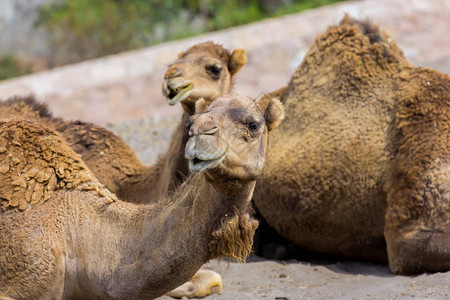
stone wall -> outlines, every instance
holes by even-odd
[[[450,0],[366,0],[344,2],[300,13],[207,34],[188,39],[166,43],[151,47],[85,62],[5,81],[0,83],[0,100],[13,95],[35,93],[40,100],[47,102],[55,115],[70,119],[81,119],[102,124],[109,122],[116,123],[144,118],[172,115],[180,113],[180,107],[169,107],[161,94],[161,85],[164,72],[168,64],[176,58],[177,53],[199,42],[211,40],[221,44],[230,49],[245,48],[248,52],[249,62],[236,77],[235,92],[255,97],[285,85],[296,67],[312,44],[316,35],[325,31],[327,26],[337,24],[346,13],[355,18],[369,18],[389,32],[403,50],[407,58],[414,64],[433,67],[443,72],[450,72],[450,41],[447,37],[450,30]]]

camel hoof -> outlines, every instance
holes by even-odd
[[[182,285],[168,293],[166,295],[171,297],[180,299],[201,298],[214,294],[218,293],[222,291],[222,280],[221,276],[217,273],[211,270],[203,270],[201,269],[193,276],[191,280]]]

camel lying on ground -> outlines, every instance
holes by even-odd
[[[286,122],[272,135],[265,172],[255,191],[254,202],[266,221],[281,234],[297,244],[311,250],[349,257],[382,261],[388,257],[392,272],[404,274],[450,270],[450,179],[449,116],[450,112],[449,77],[436,71],[411,66],[391,38],[370,23],[354,21],[346,17],[339,27],[330,27],[327,32],[318,38],[292,77],[282,99],[286,112]]]
[[[270,97],[279,96],[285,108],[286,119],[277,131],[271,133],[268,155],[264,174],[257,184],[253,197],[255,205],[266,221],[282,235],[298,245],[311,251],[327,253],[344,257],[384,262],[388,261],[393,272],[401,274],[444,271],[450,270],[450,119],[449,76],[433,70],[411,66],[391,38],[370,22],[361,22],[345,17],[339,26],[329,27],[327,32],[319,36],[286,87],[269,94]]]
[[[262,99],[254,101],[246,97],[231,95],[219,98],[208,107],[205,101],[197,102],[195,110],[198,114],[191,117],[188,124],[189,136],[185,153],[192,174],[172,196],[150,205],[140,205],[122,201],[99,183],[80,158],[60,136],[40,124],[22,120],[0,122],[0,275],[0,298],[33,299],[149,299],[159,296],[188,280],[209,259],[222,256],[244,259],[251,251],[252,238],[257,224],[246,212],[256,181],[263,169],[268,130],[275,127],[283,116],[280,101]]]

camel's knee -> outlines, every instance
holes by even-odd
[[[428,230],[426,229],[415,229],[399,231],[390,230],[386,231],[386,237],[390,267],[393,272],[397,274],[413,274],[427,272],[441,272],[450,270],[450,223],[439,229]]]
[[[192,279],[179,287],[166,294],[168,296],[175,298],[200,298],[204,297],[221,292],[222,290],[222,280],[221,276],[217,273],[211,270],[199,270],[193,277]]]

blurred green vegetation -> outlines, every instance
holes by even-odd
[[[52,66],[79,61],[159,43],[165,41],[183,38],[206,32],[222,29],[255,21],[270,17],[283,15],[341,1],[344,0],[61,0],[46,5],[42,7],[37,25],[46,29],[49,33],[50,42],[52,45],[54,61],[48,63]]]
[[[0,80],[3,80],[18,76],[24,75],[29,73],[32,71],[30,67],[19,60],[18,58],[11,54],[7,54],[0,57]]]

